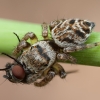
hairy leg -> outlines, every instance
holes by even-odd
[[[61,77],[61,78],[65,78],[66,77],[66,73],[64,69],[60,64],[56,63],[52,66],[52,68],[55,72],[55,73]]]
[[[70,61],[72,63],[76,63],[77,61],[77,59],[72,56],[71,55],[67,53],[68,54],[63,53],[59,53],[58,55],[57,53],[57,59],[63,61]]]
[[[96,46],[100,46],[100,42],[95,42],[97,43],[86,44],[78,45],[70,47],[64,48],[63,51],[65,53],[73,52],[83,50],[88,48],[92,48]]]
[[[39,82],[34,82],[34,85],[38,87],[41,87],[47,85],[54,77],[56,73],[53,71],[49,70],[44,78]]]
[[[17,37],[19,41],[19,43],[15,49],[14,48],[13,54],[14,56],[18,56],[16,55],[18,54],[22,51],[24,50],[22,49],[26,49],[32,45],[26,41],[29,39],[32,41],[30,42],[35,41],[33,42],[37,41],[37,39],[36,35],[32,32],[27,32],[29,33],[26,33],[24,37],[20,40],[19,39],[18,35],[17,35],[14,33]]]
[[[43,22],[42,26],[41,24],[42,28],[42,35],[44,39],[44,40],[48,40],[49,39],[48,36],[48,27],[47,23]]]
[[[55,75],[59,75],[61,78],[65,78],[66,77],[66,73],[62,66],[60,64],[56,63],[53,65],[53,66],[48,69],[44,71],[44,76],[43,74],[44,78],[39,82],[34,82],[34,85],[40,87],[47,85],[54,77]]]

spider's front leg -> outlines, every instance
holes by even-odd
[[[51,68],[44,71],[44,76],[43,74],[44,78],[39,82],[34,82],[34,85],[40,87],[47,85],[54,77],[55,75],[59,75],[61,78],[65,78],[66,77],[66,73],[62,66],[60,64],[56,63],[51,67],[49,67]]]
[[[65,78],[66,76],[66,72],[62,66],[60,64],[56,63],[55,63],[52,68],[53,71],[54,69],[54,72],[62,78]]]
[[[76,63],[77,61],[78,60],[69,54],[68,53],[64,54],[66,53],[60,53],[58,54],[57,55],[57,59],[59,60],[66,61],[70,61],[72,63]]]
[[[56,73],[54,71],[50,70],[46,73],[44,74],[46,74],[43,79],[39,82],[34,82],[34,85],[38,87],[41,87],[47,85],[54,77]]]
[[[26,41],[29,39],[30,39],[32,43],[33,39],[35,41],[33,42],[38,41],[36,36],[33,32],[29,32],[27,33],[26,33],[24,37],[20,40],[19,39],[18,35],[14,33],[17,37],[19,41],[19,43],[15,49],[14,48],[13,54],[14,56],[18,56],[16,55],[18,54],[22,51],[24,50],[22,49],[25,49],[31,46],[31,44]]]

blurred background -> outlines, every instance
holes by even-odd
[[[68,74],[66,78],[67,79],[60,79],[57,75],[47,86],[39,88],[34,86],[35,85],[14,84],[6,80],[2,77],[5,73],[4,72],[0,72],[0,99],[3,100],[51,100],[100,100],[100,69],[99,67],[87,66],[68,64],[63,64],[61,63],[65,70],[73,73]],[[100,1],[98,0],[0,0],[0,18],[22,21],[36,23],[43,23],[44,21],[48,23],[53,20],[57,19],[66,18],[78,18],[87,19],[92,21],[96,23],[96,26],[94,30],[96,32],[100,32],[100,27],[99,29],[100,23]],[[0,57],[0,68],[3,68],[7,62],[11,62],[11,59],[10,59],[6,57]]]

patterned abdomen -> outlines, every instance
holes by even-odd
[[[52,37],[57,45],[61,47],[65,47],[79,45],[84,43],[90,35],[90,34],[92,30],[95,25],[94,23],[86,20],[74,19],[70,19],[66,20],[65,19],[57,21],[52,21],[50,25],[51,33]],[[54,25],[51,25],[52,24]]]

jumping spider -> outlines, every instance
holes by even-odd
[[[63,60],[67,61],[68,60],[73,63],[76,63],[76,59],[72,56],[71,57],[70,52],[73,52],[100,45],[99,43],[89,44],[84,44],[84,43],[90,35],[91,32],[95,25],[94,23],[86,20],[76,19],[71,19],[65,20],[67,19],[60,19],[62,20],[57,20],[53,21],[48,25],[45,23],[42,24],[42,35],[44,39],[45,40],[39,41],[38,40],[36,36],[33,32],[30,32],[26,33],[24,37],[20,40],[17,34],[15,34],[17,37],[19,41],[19,43],[15,49],[13,53],[14,58],[4,53],[2,54],[6,55],[14,60],[14,63],[10,63],[6,64],[6,68],[2,69],[0,69],[2,71],[6,71],[6,75],[3,76],[13,83],[24,83],[29,84],[34,83],[34,85],[39,87],[43,86],[47,84],[53,79],[55,75],[59,75],[61,78],[65,78],[66,77],[66,73],[62,66],[61,65],[57,63],[57,59],[59,60]],[[51,36],[52,36],[52,40],[49,40],[48,35],[48,28],[49,26]],[[28,39],[32,40],[36,40],[37,42],[33,44],[28,43],[27,41]],[[19,72],[16,73],[13,71],[17,69],[15,68],[19,68],[20,69]],[[38,80],[38,79],[40,79],[39,83]],[[17,74],[20,73],[22,74]]]

